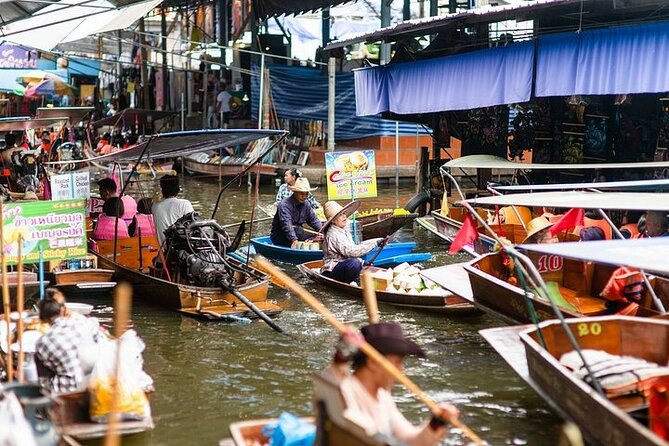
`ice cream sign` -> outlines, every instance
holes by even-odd
[[[349,200],[353,198],[377,197],[375,155],[373,150],[363,150],[365,151],[341,152],[329,152],[325,154],[328,197],[331,200]]]
[[[75,200],[47,201],[38,201],[6,204],[2,204],[2,221],[3,227],[2,242],[2,252],[6,257],[8,265],[16,264],[18,257],[18,242],[22,240],[22,254],[24,263],[37,263],[39,259],[39,253],[42,249],[43,261],[59,260],[84,257],[87,253],[85,214],[85,200]]]

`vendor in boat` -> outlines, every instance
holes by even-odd
[[[669,236],[668,228],[669,224],[666,212],[652,211],[646,212],[645,225],[645,237],[662,237]]]
[[[390,391],[395,383],[394,377],[378,363],[369,359],[358,347],[363,343],[359,333],[350,329],[342,338],[347,348],[335,354],[334,366],[352,361],[353,372],[344,376],[340,381],[340,389],[345,401],[349,418],[370,432],[375,432],[371,436],[385,444],[404,444],[430,446],[438,444],[446,435],[445,419],[458,419],[459,410],[451,404],[441,404],[442,417],[426,421],[417,426],[410,423],[397,408]],[[426,357],[425,352],[415,343],[404,336],[401,326],[395,323],[384,322],[365,326],[360,331],[364,340],[380,353],[400,371],[404,370],[404,359],[408,356]]]
[[[375,248],[383,245],[384,239],[374,239],[363,241],[357,244],[353,240],[351,234],[346,229],[347,217],[357,210],[360,205],[360,201],[352,201],[343,207],[334,201],[327,201],[324,206],[324,212],[327,220],[323,226],[324,238],[323,247],[324,255],[321,273],[325,276],[344,283],[359,282],[360,273],[362,269],[363,261],[360,257],[368,253]]]
[[[176,198],[180,191],[179,180],[177,176],[173,175],[166,175],[160,179],[160,185],[163,197],[162,201],[153,205],[152,210],[156,235],[161,246],[164,240],[164,231],[173,224],[180,218],[187,214],[194,212],[193,206],[189,200]]]
[[[304,241],[313,236],[307,233],[302,226],[305,222],[316,231],[321,231],[322,224],[316,216],[312,207],[306,203],[309,192],[317,189],[311,188],[308,179],[301,177],[296,180],[293,186],[289,187],[292,193],[289,197],[285,198],[278,204],[277,209],[272,222],[272,227],[270,236],[272,243],[278,246],[291,247],[295,248],[299,241]],[[157,224],[157,217],[154,209],[154,214]]]
[[[117,197],[111,197],[103,203],[103,211],[99,216],[93,232],[92,238],[95,240],[113,240],[116,238],[125,238],[129,237],[127,223],[121,217],[124,212],[124,205],[121,199]]]
[[[100,197],[106,201],[111,198],[118,197],[117,185],[113,178],[103,178],[97,182],[99,190]],[[128,223],[130,223],[137,211],[137,203],[130,195],[124,195],[119,198],[123,201],[124,211],[122,218]]]
[[[277,193],[275,200],[276,204],[280,203],[282,200],[292,195],[292,191],[290,188],[294,185],[296,180],[302,177],[301,171],[295,168],[290,168],[285,171],[284,176],[284,183],[280,187]],[[320,204],[309,191],[307,198],[307,203],[314,209],[320,208]]]

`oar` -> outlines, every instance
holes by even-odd
[[[387,235],[384,239],[383,243],[379,248],[378,250],[371,259],[368,263],[369,266],[373,266],[373,264],[378,257],[382,251],[388,244],[389,235],[388,237]]]
[[[266,270],[271,272],[305,303],[324,317],[326,321],[336,328],[339,332],[343,334],[348,331],[347,326],[336,318],[327,308],[305,289],[290,277],[266,259],[260,256],[256,256],[253,263],[259,265]],[[443,419],[444,415],[442,408],[428,397],[422,390],[400,371],[389,361],[368,343],[364,342],[360,346],[360,350],[365,353],[368,357],[375,361],[387,372],[392,375],[394,379],[403,384],[421,400],[432,412],[437,417]],[[461,430],[465,436],[478,445],[486,444],[467,426],[457,419],[450,418],[445,421],[450,422],[453,426]]]
[[[273,322],[269,316],[268,316],[247,298],[233,286],[226,283],[222,283],[221,287],[235,296],[260,318],[276,331],[280,333],[285,332],[278,325]]]
[[[364,271],[361,275],[361,280],[363,288],[364,294],[364,300],[368,317],[369,323],[374,324],[379,322],[378,306],[376,296],[373,279],[370,272]]]
[[[131,287],[126,283],[121,283],[116,287],[114,299],[114,322],[115,336],[117,344],[114,377],[112,381],[112,391],[111,406],[108,418],[108,429],[105,437],[104,446],[120,446],[120,438],[117,430],[118,416],[118,402],[120,391],[120,387],[118,382],[121,356],[121,337],[127,328],[129,317],[131,302]]]

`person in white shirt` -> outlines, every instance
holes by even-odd
[[[231,95],[227,92],[225,88],[225,84],[221,84],[221,91],[217,96],[217,100],[218,110],[220,114],[220,118],[219,120],[221,128],[227,129],[229,124],[230,116],[230,105]]]
[[[153,205],[152,212],[155,225],[156,233],[159,242],[162,246],[164,239],[164,231],[184,215],[194,212],[191,202],[185,199],[176,198],[180,190],[178,177],[173,175],[168,175],[161,178],[160,185],[163,197],[162,201]]]

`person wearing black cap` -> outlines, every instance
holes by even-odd
[[[346,417],[362,426],[368,432],[375,432],[372,436],[385,443],[430,446],[436,445],[446,435],[445,422],[439,419],[434,419],[417,426],[410,423],[399,411],[389,391],[395,383],[393,376],[384,369],[381,365],[370,359],[361,351],[357,351],[352,356],[353,373],[341,379],[340,388],[347,406]],[[426,357],[425,352],[415,343],[404,336],[401,326],[395,323],[377,323],[362,327],[361,333],[365,341],[373,347],[402,372],[404,368],[404,357],[411,356]],[[456,419],[459,415],[459,411],[454,405],[442,404],[444,419]],[[360,345],[360,335],[352,330],[342,337],[349,346]],[[338,351],[335,355],[335,363],[340,362],[345,355]]]

